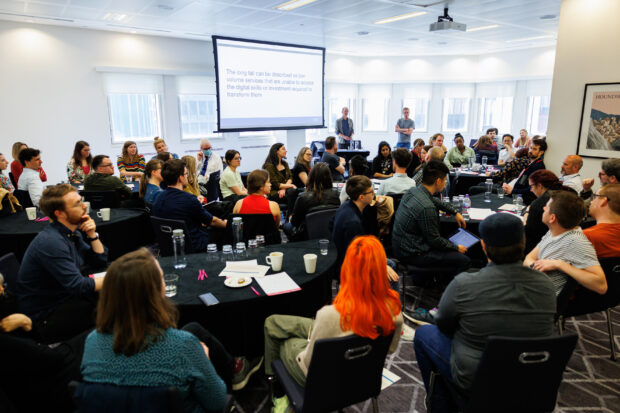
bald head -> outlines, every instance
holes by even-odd
[[[444,154],[444,152],[442,148],[438,146],[435,146],[430,149],[427,154],[428,161],[432,160],[436,160],[440,161],[443,160]]]
[[[561,171],[562,175],[570,175],[575,174],[579,172],[583,165],[583,161],[581,157],[577,155],[568,155],[564,160],[561,167]]]

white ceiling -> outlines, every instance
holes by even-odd
[[[495,24],[501,27],[473,32],[459,32],[453,31],[429,32],[429,26],[443,11],[444,2],[432,5],[438,0],[320,0],[287,12],[273,8],[287,0],[0,0],[0,19],[7,20],[183,38],[209,40],[212,34],[237,37],[326,47],[328,52],[366,56],[400,55],[404,56],[480,54],[526,48],[555,45],[561,0],[450,0],[449,13],[456,22],[467,24],[468,29]],[[427,11],[426,15],[376,26],[372,21],[415,11]],[[108,13],[125,14],[120,22],[103,19]],[[544,15],[553,15],[553,18],[541,19]],[[358,32],[369,32],[363,36]]]

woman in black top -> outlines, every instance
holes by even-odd
[[[271,190],[268,199],[279,204],[286,203],[287,207],[287,212],[289,215],[292,210],[297,196],[296,187],[292,182],[293,178],[290,168],[285,160],[287,153],[285,146],[281,143],[276,143],[271,146],[268,155],[262,167],[269,173],[271,185]]]
[[[310,164],[312,157],[312,150],[308,147],[303,147],[299,152],[296,158],[294,167],[291,171],[293,176],[293,184],[298,188],[303,188],[306,186],[308,179],[308,175],[311,169]]]
[[[373,178],[388,178],[393,176],[393,168],[391,154],[391,148],[389,144],[385,141],[380,141],[378,148],[378,154],[373,160]]]

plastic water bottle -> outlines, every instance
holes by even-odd
[[[174,269],[182,269],[186,267],[187,263],[184,250],[185,248],[184,234],[182,229],[174,229],[172,237],[174,257]]]
[[[486,168],[487,166],[488,161],[488,157],[486,156],[482,156],[481,161],[483,168]]]
[[[492,190],[493,186],[493,182],[492,179],[486,179],[485,186],[484,202],[486,202],[490,203],[491,201],[490,197],[491,197]]]
[[[473,157],[469,157],[468,160],[468,169],[471,170],[473,169],[473,166],[475,162]]]
[[[462,212],[462,216],[463,216],[465,220],[469,220],[469,210],[471,207],[471,201],[469,197],[469,194],[466,194],[463,201]]]
[[[243,242],[243,225],[242,218],[240,217],[234,217],[233,220],[232,224],[233,238],[233,245],[237,246],[235,245],[238,243]]]
[[[520,214],[524,206],[523,201],[522,195],[520,194],[518,194],[516,199],[514,201],[517,213]]]
[[[453,209],[454,207],[458,214],[459,211],[460,213],[461,208],[461,204],[460,204],[458,196],[453,196],[452,201],[452,203]]]

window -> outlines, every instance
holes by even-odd
[[[308,147],[313,141],[324,141],[329,135],[328,129],[326,128],[321,128],[319,129],[306,129],[305,132],[305,140]]]
[[[387,131],[387,113],[389,98],[366,98],[362,100],[362,114],[363,118],[362,127],[363,131],[378,131],[383,132]]]
[[[181,140],[200,139],[207,137],[221,136],[221,134],[214,132],[217,128],[217,104],[215,95],[178,95],[181,130]]]
[[[490,98],[486,98],[480,98],[479,102],[480,116],[479,130],[483,133],[488,129],[492,127],[498,128],[501,134],[511,129],[511,122],[513,103],[513,97],[498,97]]]
[[[161,124],[160,101],[159,95],[154,93],[109,93],[107,96],[108,100],[112,139],[113,143],[120,143],[128,140],[141,141],[152,140],[154,136],[161,136]]]
[[[463,131],[467,129],[468,125],[469,108],[470,104],[470,98],[444,98],[443,115],[442,131]]]
[[[550,96],[530,96],[528,99],[528,104],[527,129],[530,135],[546,135],[548,121],[550,102]]]
[[[428,120],[429,98],[404,98],[403,101],[403,108],[407,106],[410,110],[410,118],[413,119],[415,126],[415,132],[427,132],[428,130],[427,126]]]
[[[346,106],[349,110],[349,117],[353,118],[355,107],[354,100],[349,98],[330,98],[329,101],[329,107],[328,120],[327,118],[329,132],[335,132],[335,126],[336,120],[342,116],[342,108]],[[354,127],[355,130],[355,124]]]

